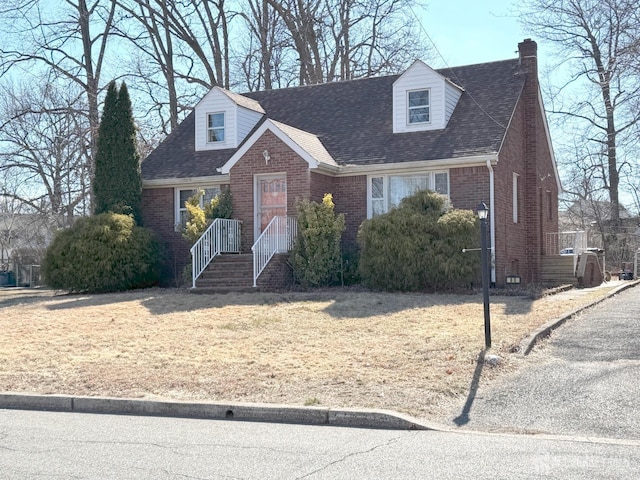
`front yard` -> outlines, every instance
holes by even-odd
[[[465,399],[474,373],[476,359],[484,345],[482,295],[397,294],[335,289],[312,293],[266,293],[215,295],[193,295],[181,290],[154,289],[123,293],[95,295],[54,295],[49,291],[1,289],[0,302],[0,391],[192,400],[259,402],[393,409],[423,418],[434,418]],[[493,352],[506,359],[499,368],[483,370],[482,382],[517,367],[521,355],[511,353],[523,337],[547,321],[606,294],[614,285],[561,300],[551,295],[538,300],[513,296],[491,296]]]

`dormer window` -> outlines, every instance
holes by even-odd
[[[407,116],[409,124],[417,124],[430,122],[430,91],[426,88],[425,90],[409,91],[408,94],[408,114]]]
[[[207,115],[207,143],[224,142],[225,138],[225,113],[211,113]]]

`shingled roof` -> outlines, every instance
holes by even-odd
[[[366,165],[455,158],[494,153],[498,152],[525,81],[525,75],[520,74],[518,59],[509,60],[437,70],[439,73],[465,89],[445,129],[397,134],[392,133],[393,85],[400,75],[363,79],[242,94],[258,102],[268,118],[315,135],[338,165]],[[218,170],[234,153],[235,149],[195,151],[195,116],[193,112],[142,162],[142,175],[145,180],[197,177],[218,175]]]

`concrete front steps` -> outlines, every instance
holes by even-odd
[[[196,281],[196,289],[191,289],[191,293],[211,293],[250,292],[289,289],[293,282],[293,274],[288,262],[289,254],[276,254],[271,260],[259,277],[257,283],[257,287],[253,287],[253,254],[223,254],[216,257]]]
[[[541,280],[543,285],[548,287],[570,284],[574,286],[578,286],[578,280],[575,275],[574,270],[574,257],[570,255],[569,256],[553,255],[542,256],[542,263]]]

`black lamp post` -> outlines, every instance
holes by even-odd
[[[486,221],[489,211],[485,203],[481,202],[477,208],[477,213],[480,220],[481,232],[481,251],[482,273],[483,300],[484,306],[484,318],[485,340],[485,345],[488,350],[491,346],[491,333],[490,320],[489,297],[489,267],[488,260],[487,237],[487,232]]]

